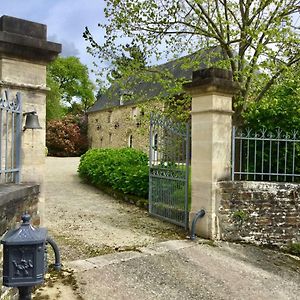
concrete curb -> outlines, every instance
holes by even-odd
[[[145,256],[157,255],[172,251],[175,251],[195,246],[196,244],[189,240],[169,240],[169,241],[157,243],[149,246],[140,248],[136,251],[127,251],[104,255],[90,258],[83,260],[70,261],[65,263],[64,267],[72,269],[75,272],[80,272],[87,271],[93,269],[101,268],[108,265],[121,263],[137,258]]]

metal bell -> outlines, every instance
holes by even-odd
[[[39,123],[38,116],[35,111],[27,113],[26,114],[26,118],[25,123],[24,130],[29,129],[42,129],[42,128]]]

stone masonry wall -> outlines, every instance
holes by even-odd
[[[149,130],[150,122],[149,117],[151,111],[161,111],[163,108],[163,103],[160,101],[150,101],[148,102],[140,103],[133,105],[126,105],[91,113],[88,115],[88,130],[89,144],[91,148],[115,148],[128,147],[130,136],[132,136],[132,147],[148,153],[149,143]]]
[[[38,205],[39,185],[33,185],[25,184],[15,185],[11,184],[9,185],[0,185],[0,235],[3,236],[7,230],[15,228],[18,223],[21,219],[22,214],[26,211],[32,216],[32,220],[33,225],[39,225],[40,219],[38,209]],[[11,297],[15,291],[11,289],[4,287],[1,283],[2,288],[0,291],[0,299],[11,299]],[[2,281],[2,245],[0,251],[0,281]]]
[[[218,215],[221,239],[231,241],[242,241],[257,244],[284,246],[292,242],[300,242],[300,184],[284,183],[254,182],[218,182],[218,189],[219,210]]]

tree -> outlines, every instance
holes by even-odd
[[[46,120],[48,121],[62,118],[65,114],[66,112],[65,108],[62,104],[61,101],[61,95],[59,87],[57,83],[47,74],[47,85],[50,89],[47,94],[46,101]]]
[[[135,73],[146,67],[146,60],[145,56],[138,46],[126,44],[125,47],[123,44],[122,47],[123,51],[120,56],[116,56],[112,61],[112,65],[113,67],[111,71],[108,75],[108,80],[111,82],[115,81],[113,80],[124,78],[124,76],[127,76],[127,70],[129,69],[134,73]]]
[[[105,15],[108,21],[98,25],[105,29],[105,40],[104,44],[99,44],[86,27],[84,34],[85,39],[91,42],[88,51],[101,60],[106,60],[118,53],[120,46],[121,37],[131,40],[134,45],[138,45],[148,57],[162,57],[162,53],[180,55],[194,52],[200,49],[206,49],[210,47],[219,47],[222,51],[222,56],[214,63],[232,71],[234,80],[239,86],[239,93],[234,97],[235,116],[239,117],[250,101],[259,102],[275,82],[284,75],[289,68],[299,61],[300,57],[299,44],[300,40],[295,21],[295,15],[299,13],[300,3],[296,0],[184,0],[143,0],[139,1],[127,0],[106,0]],[[209,60],[206,65],[211,66],[213,60]]]
[[[79,105],[82,112],[86,112],[88,108],[92,106],[94,102],[94,98],[93,91],[94,87],[92,82],[90,81],[87,68],[85,65],[81,64],[80,60],[76,57],[71,56],[66,58],[60,57],[50,64],[48,68],[48,73],[52,80],[58,85],[62,100],[68,107],[69,105],[71,111],[76,108],[76,112]]]
[[[279,128],[282,130],[287,132],[298,131],[300,127],[300,65],[298,64],[287,72],[284,80],[278,81],[272,86],[261,101],[250,103],[247,109],[244,113],[244,117],[246,122],[246,126],[257,131],[263,127],[269,131],[273,131]]]

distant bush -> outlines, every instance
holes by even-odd
[[[148,158],[146,154],[138,150],[130,148],[124,148],[122,149],[91,149],[81,156],[80,163],[78,170],[80,177],[86,179],[92,183],[92,184],[99,185],[109,186],[116,190],[121,191],[126,194],[134,195],[145,198],[148,198],[148,181],[149,175]]]
[[[53,156],[79,156],[83,154],[87,149],[87,138],[85,125],[86,121],[82,118],[70,115],[58,120],[52,120],[47,123],[46,136],[46,145],[48,149],[48,155]]]

